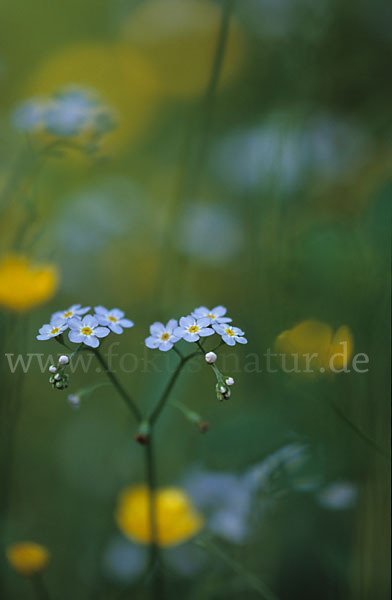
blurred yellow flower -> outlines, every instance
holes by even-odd
[[[105,134],[101,147],[106,152],[112,152],[122,147],[128,142],[139,138],[153,120],[159,99],[157,77],[147,58],[143,57],[140,52],[126,44],[92,43],[76,43],[63,47],[40,64],[32,75],[25,92],[26,97],[35,96],[49,96],[62,89],[72,86],[78,86],[97,93],[103,103],[113,109],[117,126]]]
[[[353,338],[348,326],[341,326],[334,334],[329,324],[314,320],[305,320],[289,330],[283,331],[277,338],[275,342],[275,350],[279,355],[278,360],[284,370],[289,372],[314,373],[321,373],[341,370],[346,367],[353,353]]]
[[[199,532],[203,525],[203,518],[195,509],[190,499],[182,489],[173,487],[160,488],[155,493],[155,503],[158,543],[162,546],[173,546],[184,542]],[[149,515],[149,492],[146,485],[138,485],[127,488],[120,494],[115,516],[118,526],[123,533],[134,541],[143,544],[148,544],[151,540],[151,533]]]
[[[58,273],[56,268],[52,265],[35,263],[23,255],[9,254],[0,259],[0,305],[14,311],[23,312],[49,300],[54,294],[58,286]]]
[[[142,3],[132,12],[123,27],[122,36],[132,47],[136,47],[148,57],[160,76],[160,89],[163,94],[175,97],[190,97],[201,94],[206,88],[211,70],[218,39],[221,17],[221,8],[210,1],[200,0],[149,0]],[[222,70],[220,76],[220,84],[227,85],[238,73],[244,61],[244,36],[237,20],[233,17],[231,21]]]
[[[11,566],[19,573],[26,576],[31,576],[43,570],[48,565],[50,558],[50,553],[45,547],[36,543],[27,541],[13,544],[6,549],[6,556]]]

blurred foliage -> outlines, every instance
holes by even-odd
[[[177,556],[167,555],[168,591],[187,598],[256,598],[262,596],[253,576],[282,600],[297,598],[385,600],[389,596],[388,461],[385,456],[389,431],[389,293],[391,166],[391,5],[385,0],[278,0],[239,0],[235,3],[225,59],[215,98],[206,96],[218,34],[222,2],[218,0],[69,0],[65,3],[26,0],[21,3],[3,0],[0,21],[0,257],[19,252],[33,261],[56,264],[62,278],[55,299],[23,316],[1,308],[0,325],[2,398],[0,424],[1,598],[32,598],[32,588],[6,565],[4,548],[15,541],[33,540],[48,548],[53,559],[44,577],[55,599],[114,598],[122,591],[121,559],[130,565],[139,559],[116,527],[114,515],[119,490],[143,481],[142,449],[133,441],[134,425],[116,393],[104,385],[82,401],[79,410],[72,410],[63,392],[53,391],[35,361],[26,374],[11,374],[5,353],[58,353],[56,342],[36,342],[35,334],[51,313],[75,303],[121,307],[136,325],[121,337],[113,365],[142,408],[153,405],[176,364],[176,356],[157,356],[143,346],[151,322],[186,315],[198,305],[226,304],[234,322],[245,330],[249,345],[222,354],[223,371],[236,379],[230,401],[217,403],[210,369],[186,367],[172,395],[212,424],[206,436],[168,405],[158,426],[158,477],[160,486],[181,485],[196,467],[236,477],[234,484],[241,490],[245,471],[266,461],[290,443],[309,446],[313,488],[296,485],[280,466],[272,482],[258,494],[250,535],[240,542],[224,539],[199,547],[178,546],[184,565],[200,564],[199,572],[179,570]],[[20,102],[53,94],[68,84],[93,89],[117,116],[117,126],[102,138],[98,151],[88,154],[70,139],[53,148],[48,140],[14,130],[11,115]],[[267,368],[264,355],[280,334],[310,320],[326,324],[329,336],[344,324],[354,341],[354,351],[369,355],[369,372],[310,379]],[[331,487],[342,483],[356,490],[355,501],[331,508]],[[72,377],[70,391],[104,378],[94,373],[95,363],[86,377],[79,369]],[[127,582],[129,593],[135,598],[146,598],[147,588]]]

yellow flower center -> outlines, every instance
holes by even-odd
[[[161,335],[161,339],[162,341],[166,341],[170,338],[170,334],[166,332]]]
[[[196,333],[199,329],[200,328],[196,325],[192,325],[194,326],[190,326],[188,330],[190,334],[191,333]]]
[[[234,336],[235,334],[233,330],[229,328],[228,328],[224,331],[230,336]]]
[[[55,329],[54,327],[51,331],[51,334],[55,335],[56,334],[59,332],[59,328],[57,327]]]
[[[90,327],[86,326],[87,327],[83,327],[82,330],[81,330],[84,335],[91,335],[92,333],[92,329]]]
[[[114,323],[117,322],[117,318],[116,318],[113,316],[108,316],[108,320]]]
[[[207,314],[207,317],[214,319],[215,319],[215,315],[211,314]]]
[[[73,315],[73,311],[69,311],[64,313],[64,317],[67,318],[71,317]]]

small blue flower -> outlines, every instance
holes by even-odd
[[[220,336],[221,334],[222,339],[227,345],[234,346],[237,342],[241,344],[246,344],[248,340],[244,337],[244,332],[240,329],[236,327],[226,325],[218,324],[213,324],[213,328]]]
[[[176,319],[170,319],[165,326],[162,322],[154,322],[150,327],[150,336],[145,339],[145,343],[148,348],[153,349],[157,348],[161,351],[165,352],[170,350],[173,346],[180,338],[173,333],[179,324]]]
[[[16,130],[29,133],[36,131],[44,126],[46,113],[49,105],[48,101],[44,99],[33,98],[18,104],[11,114],[11,121]]]
[[[56,337],[62,333],[67,329],[67,325],[64,319],[58,318],[52,318],[50,324],[46,324],[42,326],[39,330],[39,334],[35,337],[39,340],[48,340],[52,338]]]
[[[82,315],[88,312],[90,308],[89,306],[85,307],[81,307],[81,304],[76,304],[63,311],[56,312],[52,315],[52,319],[58,318],[63,320],[63,322],[68,323],[69,319],[76,318],[80,319]]]
[[[197,319],[191,316],[187,316],[185,317],[181,317],[180,322],[180,326],[174,329],[174,335],[187,341],[188,342],[194,342],[198,341],[202,337],[206,337],[214,334],[214,330],[208,327],[210,323],[210,319],[208,317]]]
[[[211,310],[204,306],[200,307],[195,309],[190,315],[196,319],[205,318],[209,319],[210,324],[217,323],[228,323],[232,321],[232,319],[224,316],[228,310],[222,306],[217,306]]]
[[[107,336],[110,332],[109,328],[105,327],[101,327],[97,319],[91,315],[86,315],[83,319],[75,318],[70,319],[68,323],[70,329],[69,334],[70,341],[76,343],[83,343],[90,347],[95,348],[99,346],[99,339]]]
[[[94,308],[96,313],[95,317],[101,326],[102,325],[108,327],[112,331],[117,334],[123,334],[123,328],[129,328],[133,327],[134,323],[128,319],[124,318],[124,312],[116,308],[109,310],[102,306],[95,306]]]

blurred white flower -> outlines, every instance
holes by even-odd
[[[332,510],[343,510],[352,508],[355,504],[357,496],[357,488],[352,483],[345,481],[337,481],[332,483],[331,483],[323,489],[317,494],[317,498],[320,505],[324,508]]]

